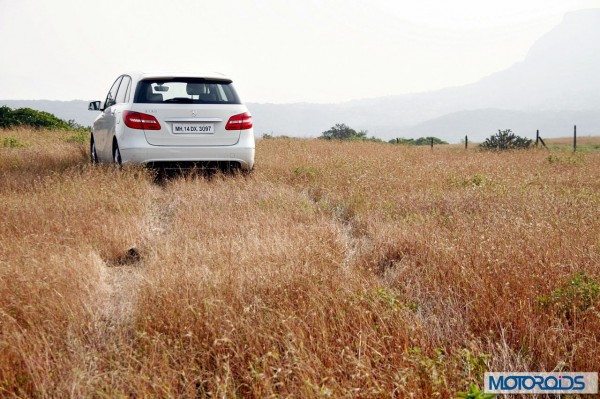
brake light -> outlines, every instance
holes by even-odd
[[[238,114],[230,117],[225,127],[226,130],[244,130],[249,129],[253,127],[251,115],[247,111],[246,113]]]
[[[123,120],[126,126],[133,129],[154,130],[160,130],[161,127],[158,121],[154,116],[138,112],[132,111],[123,111]]]

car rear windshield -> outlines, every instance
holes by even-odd
[[[134,99],[135,103],[172,104],[240,104],[240,101],[236,93],[230,80],[207,79],[201,78],[157,78],[143,80],[138,83]]]

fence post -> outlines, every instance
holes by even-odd
[[[434,139],[432,136],[430,139],[430,144],[432,151],[433,149],[434,143]]]
[[[541,143],[543,147],[547,149],[547,147],[543,139],[539,134],[539,130],[537,130],[536,135],[536,147],[538,147],[538,143]]]
[[[574,128],[573,145],[573,152],[576,152],[577,144],[577,127],[575,124]]]
[[[469,148],[468,147],[468,135],[465,135],[465,149]]]

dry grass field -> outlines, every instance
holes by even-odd
[[[0,131],[0,398],[271,397],[370,397],[451,398],[472,383],[482,384],[484,370],[600,370],[600,153],[536,150],[492,154],[458,147],[415,148],[377,143],[276,139],[258,141],[256,170],[251,176],[184,176],[158,182],[142,167],[88,166],[86,148],[64,132]],[[133,246],[140,253],[126,255]]]

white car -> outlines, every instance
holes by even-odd
[[[101,112],[94,122],[90,142],[91,162],[140,163],[160,168],[184,168],[199,165],[213,167],[238,167],[249,172],[254,167],[255,143],[252,120],[247,108],[239,99],[231,80],[220,74],[162,74],[128,73],[118,77],[110,89],[104,102],[96,101],[90,102],[88,109]]]

